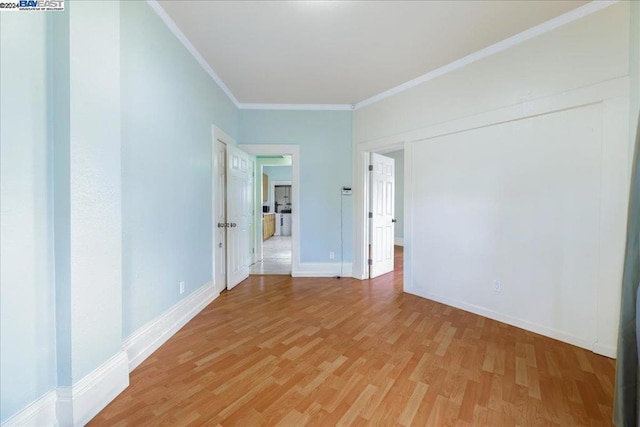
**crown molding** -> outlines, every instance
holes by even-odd
[[[500,52],[560,27],[610,6],[619,2],[621,0],[596,0],[577,8],[499,42],[482,49],[411,80],[374,96],[359,102],[354,105],[355,110],[359,109],[395,95],[417,86],[428,81]]]
[[[324,111],[348,111],[353,110],[354,106],[350,104],[275,104],[253,103],[244,103],[239,105],[239,108],[245,110],[301,110]]]
[[[214,81],[218,85],[234,104],[238,108],[240,108],[240,103],[222,80],[201,55],[197,50],[162,7],[157,0],[147,0],[147,2],[176,37],[185,47],[210,76]]]
[[[460,68],[500,52],[596,12],[618,3],[621,0],[596,0],[494,44],[459,59],[402,84],[352,105],[348,104],[278,104],[256,103],[240,103],[229,89],[161,6],[157,0],[147,0],[147,2],[172,32],[231,100],[238,109],[245,110],[292,110],[315,111],[344,111],[357,110],[410,89]]]

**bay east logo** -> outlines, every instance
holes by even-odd
[[[60,11],[64,10],[64,0],[0,0],[0,11]]]
[[[21,10],[33,9],[38,10],[64,10],[64,0],[19,0],[18,5]]]

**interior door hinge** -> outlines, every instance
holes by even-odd
[[[369,171],[373,171],[373,165],[369,165],[368,168]]]
[[[368,265],[371,266],[372,264],[372,259],[368,259]]]
[[[368,213],[368,218],[373,218],[373,213],[371,212]]]

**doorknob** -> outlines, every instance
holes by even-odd
[[[392,219],[392,223],[396,223],[398,221],[396,219]]]

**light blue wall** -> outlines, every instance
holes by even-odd
[[[122,159],[123,203],[123,336],[127,337],[137,329],[212,279],[211,213],[211,125],[215,124],[233,137],[238,135],[238,110],[159,18],[146,2],[121,2]],[[179,281],[185,281],[186,293],[179,295]]]
[[[340,225],[341,199],[344,203],[342,216],[344,227],[342,232],[344,245],[344,262],[350,262],[352,258],[352,197],[341,197],[341,186],[351,186],[352,178],[352,123],[350,111],[306,111],[266,110],[242,110],[240,114],[239,140],[240,144],[296,144],[300,146],[300,222],[301,262],[329,262],[329,251],[340,253],[341,235]]]
[[[48,59],[48,24],[45,13],[0,13],[0,130],[0,254],[0,422],[4,421],[34,400],[56,386],[55,354],[55,306],[53,256],[53,223],[52,182],[53,148],[49,140],[48,83],[47,63]]]
[[[1,332],[0,422],[7,419],[53,388],[73,384],[119,351],[126,336],[179,301],[178,283],[185,280],[188,294],[211,279],[211,124],[215,124],[236,138],[238,134],[238,110],[145,2],[67,2],[65,13],[0,13],[2,131],[1,160]]]
[[[70,57],[69,77],[69,135],[70,177],[68,185],[70,190],[70,283],[57,282],[55,287],[70,286],[70,299],[58,302],[57,307],[70,307],[71,315],[68,327],[72,330],[70,342],[65,343],[58,339],[58,350],[65,344],[71,347],[71,374],[63,376],[58,370],[58,385],[66,386],[75,384],[122,350],[122,270],[121,207],[120,75],[120,3],[111,1],[75,2],[68,4]]]
[[[395,198],[394,202],[396,223],[395,226],[395,238],[403,238],[404,232],[403,228],[404,214],[404,150],[400,150],[383,154],[395,160]]]
[[[269,178],[269,182],[274,181],[290,181],[292,178],[292,166],[264,166],[263,171]]]
[[[56,337],[57,347],[56,352],[58,381],[68,385],[71,381],[72,370],[71,363],[71,308],[70,304],[71,258],[70,169],[70,50],[69,6],[64,11],[48,15],[51,26],[50,68],[51,96],[50,102],[54,151],[54,223],[55,247]]]

